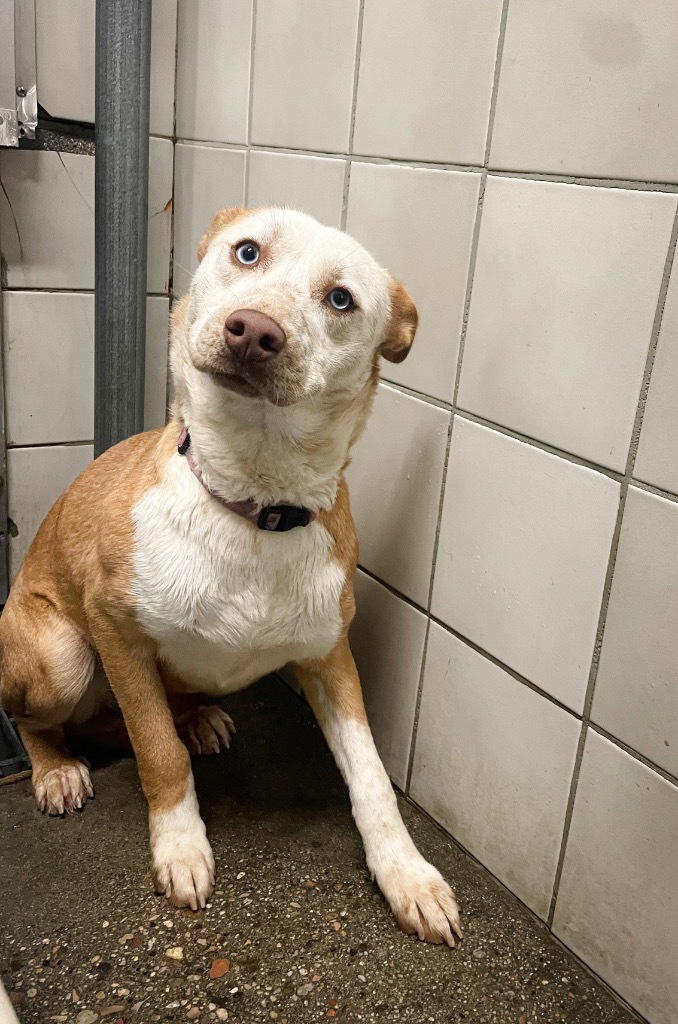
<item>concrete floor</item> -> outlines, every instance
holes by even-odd
[[[233,747],[220,758],[195,759],[196,785],[217,861],[217,889],[206,912],[177,911],[152,892],[148,868],[145,807],[132,760],[113,761],[93,772],[97,797],[82,813],[63,820],[39,816],[27,781],[0,789],[0,862],[3,880],[0,907],[0,971],[22,1024],[51,1021],[79,1024],[150,1024],[161,1021],[302,1022],[474,1022],[478,1024],[626,1024],[635,1020],[567,954],[517,901],[415,809],[403,803],[403,815],[419,846],[455,885],[463,911],[464,941],[456,950],[427,946],[400,933],[378,891],[369,880],[343,785],[307,708],[280,682],[268,680],[227,702],[239,730]]]

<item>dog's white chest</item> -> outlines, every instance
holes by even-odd
[[[206,692],[227,692],[241,687],[293,660],[326,656],[337,641],[341,628],[340,601],[345,579],[344,570],[330,558],[332,540],[319,522],[280,535],[260,531],[220,506],[192,477],[173,487],[173,466],[162,484],[149,491],[134,509],[135,539],[133,588],[138,616],[143,628],[158,644],[160,658],[174,670],[187,687]]]

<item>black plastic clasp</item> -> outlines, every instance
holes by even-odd
[[[259,529],[271,532],[286,532],[300,526],[304,527],[308,525],[311,520],[311,514],[308,509],[287,505],[276,505],[263,508],[258,517],[257,524]]]

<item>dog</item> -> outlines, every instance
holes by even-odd
[[[215,883],[215,863],[196,798],[189,753],[215,753],[229,745],[233,722],[219,707],[202,705],[200,695],[223,697],[286,665],[292,666],[348,786],[355,822],[363,840],[368,867],[404,931],[452,947],[462,933],[453,889],[418,852],[401,819],[395,795],[371,737],[347,632],[354,614],[353,580],[357,564],[357,542],[343,473],[369,412],[378,381],[380,356],[396,363],[408,356],[418,316],[410,295],[354,239],[297,211],[231,208],[217,213],[198,245],[198,265],[188,292],[172,311],[170,339],[171,420],[165,428],[128,438],[96,459],[60,497],[40,527],[17,576],[0,622],[1,669],[0,702],[14,716],[31,759],[33,788],[39,808],[52,815],[79,810],[94,793],[88,767],[67,748],[64,727],[95,727],[118,709],[131,742],[148,808],[152,874],[156,889],[178,906],[204,907]]]

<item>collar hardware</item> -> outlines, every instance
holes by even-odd
[[[240,501],[230,501],[215,494],[206,487],[190,450],[190,434],[188,428],[183,428],[178,441],[177,450],[180,455],[185,456],[192,472],[210,494],[226,508],[256,525],[259,529],[268,532],[287,532],[298,527],[304,527],[317,518],[317,513],[307,508],[284,504],[261,507],[251,499]]]

